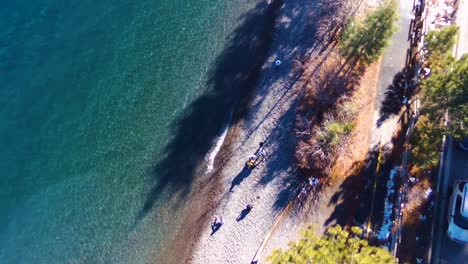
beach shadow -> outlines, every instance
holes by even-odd
[[[232,127],[242,119],[246,106],[250,101],[261,67],[265,61],[272,38],[277,12],[283,1],[279,0],[267,5],[265,1],[258,3],[255,7],[240,18],[241,23],[228,40],[225,48],[215,61],[209,74],[206,93],[194,100],[177,120],[172,123],[171,128],[172,139],[166,146],[163,152],[166,155],[151,168],[152,182],[145,202],[137,215],[136,220],[143,218],[152,208],[163,192],[170,192],[171,196],[180,195],[179,201],[189,193],[195,174],[197,166],[202,163],[214,143],[214,139],[222,133],[222,129],[228,121],[230,114],[234,108],[231,120]]]
[[[237,222],[239,222],[243,220],[251,211],[251,209],[246,208],[242,210],[240,214],[236,219]]]
[[[274,179],[278,173],[290,169],[294,158],[294,147],[296,143],[294,132],[295,103],[279,118],[277,125],[266,138],[266,146],[267,154],[265,162],[266,163],[265,170],[258,183],[260,185],[266,185]]]
[[[232,180],[230,190],[229,188],[229,192],[233,192],[234,187],[238,185],[240,185],[241,182],[251,174],[252,171],[253,170],[246,165],[245,165],[242,171]]]
[[[210,235],[211,236],[212,236],[221,228],[222,224],[220,223],[215,223],[217,224],[213,224],[212,227],[212,231]]]

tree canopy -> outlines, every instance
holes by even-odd
[[[346,231],[338,225],[337,226],[329,228],[323,236],[318,237],[310,227],[303,231],[303,236],[298,242],[290,242],[289,247],[285,252],[279,249],[274,251],[268,260],[274,264],[306,264],[310,263],[319,264],[343,264],[347,263],[360,264],[376,264],[395,263],[395,260],[388,250],[378,247],[370,246],[366,240],[360,238],[363,232],[361,228],[357,227],[352,227],[350,231]]]
[[[426,47],[428,52],[429,60],[428,66],[433,69],[439,68],[445,60],[451,58],[451,54],[459,29],[457,25],[451,25],[444,28],[440,30],[433,30],[429,31],[425,39],[426,43]]]
[[[439,149],[444,131],[448,132],[457,139],[467,136],[468,110],[468,55],[463,56],[460,60],[457,60],[451,55],[458,31],[458,26],[449,26],[441,29],[428,32],[426,38],[427,60],[424,67],[430,67],[432,74],[428,78],[422,81],[421,86],[424,97],[422,113],[411,138],[411,142],[414,147],[412,153],[412,162],[419,168],[424,170],[433,168],[438,165],[439,153]],[[450,121],[448,127],[444,127],[445,111],[448,111]]]
[[[390,38],[397,29],[396,22],[398,18],[397,11],[397,5],[395,0],[386,0],[381,5],[371,12],[362,21],[358,21],[355,17],[350,18],[344,30],[340,40],[340,46],[343,55],[349,59],[359,60],[366,64],[370,64],[376,61],[382,54],[384,50],[389,44]]]
[[[467,135],[466,125],[468,124],[468,54],[463,56],[460,60],[455,60],[452,56],[446,58],[440,68],[433,71],[432,75],[421,84],[426,97],[429,117],[433,120],[441,120],[446,108],[449,112],[450,118],[449,131],[457,138],[461,138]]]

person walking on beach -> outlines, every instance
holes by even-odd
[[[255,153],[255,155],[258,155],[258,157],[262,157],[264,160],[266,157],[266,152],[264,146],[265,145],[264,142],[260,142],[259,145],[259,147]]]
[[[262,147],[259,152],[259,157],[262,157],[263,160],[267,159],[266,158],[266,152],[264,148]]]
[[[251,168],[259,164],[256,162],[260,159],[258,158],[262,158],[263,159],[259,161],[265,160],[266,156],[266,152],[264,148],[264,142],[260,142],[259,147],[256,151],[255,154],[251,155],[248,158],[247,165],[250,169]]]

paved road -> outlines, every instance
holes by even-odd
[[[378,156],[390,153],[393,147],[392,136],[399,126],[398,121],[400,115],[394,114],[388,116],[381,111],[382,105],[388,99],[387,91],[395,89],[394,84],[397,76],[399,76],[405,67],[407,51],[410,46],[408,38],[408,32],[413,15],[412,8],[412,1],[400,0],[398,13],[399,17],[397,22],[398,26],[398,30],[393,34],[390,45],[384,52],[379,72],[377,88],[377,95],[374,113],[373,127],[371,134],[370,152],[378,150],[383,150],[380,154],[377,151],[363,173],[362,177],[366,180],[366,189],[361,194],[362,203],[356,214],[356,224],[363,224],[370,231],[378,232],[383,219],[384,209],[384,202],[387,189],[387,183],[390,172],[395,164],[400,162],[400,160],[392,161],[388,160],[383,164],[377,161]],[[396,100],[402,100],[402,97]],[[364,217],[368,219],[361,219]]]
[[[408,31],[410,27],[411,18],[413,17],[412,6],[412,1],[400,0],[399,3],[399,12],[398,29],[392,37],[390,46],[384,52],[380,69],[377,88],[377,97],[374,115],[374,127],[371,136],[371,149],[380,143],[384,146],[385,145],[391,143],[391,139],[394,131],[396,131],[398,119],[398,115],[393,115],[389,118],[383,117],[384,115],[381,111],[382,104],[386,98],[386,92],[390,89],[394,82],[395,77],[404,69],[406,60],[407,50],[410,46],[410,42],[408,40]],[[382,123],[379,125],[376,123]]]
[[[462,150],[455,145],[455,143],[451,142],[451,148],[449,147],[447,158],[446,169],[443,175],[441,185],[442,183],[440,195],[444,199],[439,199],[437,211],[444,217],[441,217],[443,222],[436,225],[434,241],[434,254],[432,263],[437,264],[437,263],[444,264],[459,264],[468,263],[468,245],[464,245],[454,242],[448,238],[446,234],[447,218],[447,210],[449,197],[448,188],[453,184],[455,180],[464,179],[468,179],[468,152]]]

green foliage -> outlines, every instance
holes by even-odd
[[[358,107],[356,103],[352,101],[345,101],[337,106],[337,115],[340,120],[350,120],[354,119],[358,111]]]
[[[429,58],[428,66],[434,70],[440,68],[446,59],[450,58],[451,53],[459,30],[458,26],[452,25],[444,28],[440,30],[433,30],[429,31],[425,39],[428,52]]]
[[[319,141],[324,141],[325,144],[331,146],[329,147],[334,147],[340,144],[342,137],[349,134],[353,129],[355,125],[351,122],[343,122],[332,120],[326,120],[323,125],[323,129],[317,132],[317,136]]]
[[[468,123],[468,56],[466,55],[457,61],[451,55],[452,50],[458,31],[458,27],[454,26],[448,26],[441,30],[431,31],[427,35],[426,40],[428,59],[428,65],[432,71],[432,75],[427,79],[422,82],[421,87],[424,94],[424,106],[421,112],[423,113],[418,122],[411,138],[411,142],[414,147],[412,151],[412,163],[423,170],[435,168],[438,164],[439,150],[444,130],[453,135],[456,139],[460,139],[468,135],[466,127]],[[451,122],[449,122],[447,129],[443,126],[445,111],[448,111]]]
[[[457,138],[461,138],[468,135],[466,127],[468,123],[468,55],[464,55],[460,60],[456,60],[448,58],[444,63],[440,69],[434,71],[430,77],[422,82],[422,87],[425,94],[427,115],[432,121],[441,120],[445,110],[448,110],[450,117],[449,132]],[[440,126],[442,122],[439,122],[433,126]]]
[[[439,122],[431,122],[427,116],[421,116],[418,121],[416,126],[411,136],[410,141],[413,146],[411,158],[411,163],[423,170],[429,170],[436,167],[438,163],[439,155],[439,149],[441,145],[442,137],[443,130],[441,126],[437,125]]]
[[[326,115],[323,122],[321,127],[317,130],[316,135],[318,141],[323,145],[325,149],[332,149],[336,147],[342,143],[346,136],[347,136],[353,131],[354,127],[354,122],[352,122],[357,112],[357,107],[355,103],[351,101],[347,101],[344,99],[338,105],[335,112],[331,115]]]
[[[349,59],[360,60],[365,64],[370,64],[378,60],[389,43],[390,38],[396,30],[396,22],[398,17],[397,12],[397,5],[395,0],[387,0],[380,6],[368,14],[363,21],[358,21],[354,18],[349,19],[341,37],[340,43],[342,54]]]
[[[289,249],[283,251],[280,249],[273,251],[271,256],[267,259],[274,264],[306,264],[310,263],[323,264],[343,264],[347,263],[360,264],[369,263],[374,264],[395,263],[395,259],[387,250],[378,247],[370,246],[366,240],[360,238],[363,232],[361,228],[357,227],[352,227],[350,231],[346,231],[338,225],[330,228],[323,236],[319,237],[314,233],[311,227],[303,231],[303,236],[298,242],[289,242]]]

